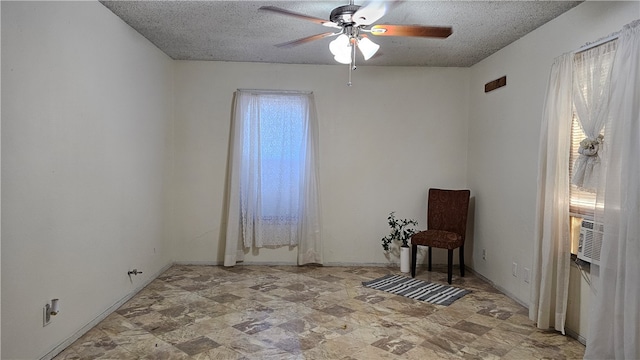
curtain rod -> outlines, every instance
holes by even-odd
[[[621,30],[610,35],[597,40],[593,42],[589,42],[582,46],[578,49],[574,51],[573,50],[573,54],[577,54],[588,50],[596,47],[605,43],[618,39],[621,32]]]
[[[248,89],[238,88],[237,91],[245,92],[249,92],[263,94],[296,94],[309,95],[314,93],[311,91],[286,90],[264,89]]]

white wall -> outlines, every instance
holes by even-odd
[[[2,327],[3,359],[37,359],[50,351],[170,263],[168,218],[172,153],[172,61],[98,2],[3,2],[2,7]],[[42,327],[43,307],[51,298],[60,298],[61,311],[48,326]],[[126,271],[134,268],[144,271],[130,281]]]
[[[1,293],[1,271],[2,267],[1,264],[1,250],[2,248],[1,243],[2,236],[1,225],[0,221],[0,299],[2,298]],[[0,190],[2,186],[1,167],[1,136],[2,130],[0,125]],[[1,325],[0,328],[0,359],[2,358],[1,339]],[[2,323],[1,316],[2,313],[1,308],[1,300],[0,303],[0,324]],[[1,26],[2,13],[0,5],[0,24]],[[0,205],[2,202],[1,197],[1,190],[0,193]],[[2,92],[0,86],[0,99]],[[1,205],[0,207],[0,220],[1,218]],[[0,69],[2,62],[0,57]],[[1,83],[1,74],[0,76],[0,85]],[[1,55],[1,49],[0,52]],[[1,105],[1,99],[0,102]]]
[[[552,60],[563,53],[575,50],[587,42],[593,41],[619,30],[626,24],[640,17],[640,2],[592,2],[588,1],[578,6],[522,38],[471,68],[470,112],[469,129],[468,184],[476,193],[476,215],[474,245],[473,251],[475,270],[524,303],[529,303],[529,284],[524,282],[523,268],[530,268],[533,261],[533,233],[536,203],[538,147],[542,108]],[[484,84],[503,75],[507,75],[507,86],[486,94],[483,90]],[[512,262],[519,264],[517,277],[512,276]],[[481,259],[482,248],[487,250],[486,262]]]
[[[588,331],[588,327],[591,307],[590,307],[593,294],[590,284],[591,280],[591,276],[588,270],[585,271],[579,268],[575,263],[571,263],[570,269],[569,288],[569,295],[567,309],[566,325],[565,329],[570,336],[576,337],[584,344],[586,344],[586,338]]]
[[[220,241],[232,95],[236,88],[298,89],[315,91],[320,123],[321,183],[326,263],[383,263],[396,260],[384,258],[379,239],[387,233],[386,216],[393,209],[402,217],[415,217],[424,225],[427,187],[469,187],[476,198],[474,238],[466,254],[474,258],[467,264],[523,302],[528,302],[529,287],[522,280],[522,268],[531,265],[540,112],[552,58],[614,31],[640,15],[640,3],[586,2],[471,68],[385,68],[361,66],[354,74],[354,87],[346,87],[347,67],[172,61],[97,2],[2,2],[2,195],[2,328],[3,358],[39,358],[174,260],[189,262],[222,262],[223,245]],[[295,252],[285,249],[248,254],[247,262],[295,263]],[[42,328],[42,306],[53,297],[61,298],[62,311],[49,326]],[[508,87],[484,95],[483,84],[507,74]],[[130,283],[125,271],[135,267],[145,272]],[[511,262],[520,264],[519,278],[511,277]],[[481,249],[488,249],[487,261],[481,260]]]
[[[176,260],[188,262],[223,262],[223,248],[221,229],[233,91],[239,88],[313,90],[316,99],[319,121],[320,173],[325,263],[388,263],[396,258],[386,259],[379,240],[389,232],[386,221],[389,211],[396,211],[399,217],[415,218],[425,227],[427,187],[466,187],[468,69],[454,68],[392,68],[360,66],[353,74],[353,87],[347,87],[348,66],[322,66],[178,61],[176,65],[176,200],[174,245]],[[247,256],[246,262],[296,263],[295,249],[282,248],[277,250],[262,249]],[[446,262],[446,252],[442,251],[441,261]]]

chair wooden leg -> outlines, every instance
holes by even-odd
[[[462,245],[459,249],[459,255],[460,271],[461,277],[464,277],[465,273],[464,256],[464,245]]]
[[[417,261],[417,247],[419,247],[415,244],[412,244],[412,252],[411,271],[411,277],[413,278],[415,277]]]
[[[448,250],[448,283],[451,284],[452,282],[452,277],[453,259],[453,250]]]
[[[431,272],[432,270],[432,248],[430,245],[428,248],[428,271]]]

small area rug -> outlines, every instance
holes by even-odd
[[[435,304],[448,306],[458,299],[471,292],[471,291],[450,286],[432,283],[399,275],[387,275],[380,278],[361,283],[366,287],[376,289],[417,300]]]

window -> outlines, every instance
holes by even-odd
[[[570,184],[570,211],[572,214],[585,216],[591,218],[593,217],[596,203],[596,192],[579,187],[571,182]],[[574,110],[572,118],[571,137],[569,177],[570,182],[574,174],[574,165],[579,155],[580,144],[586,137],[582,129]]]
[[[232,182],[237,181],[238,197],[230,200],[235,202],[239,205],[241,236],[244,247],[293,246],[317,237],[319,224],[318,195],[316,154],[317,128],[312,94],[296,92],[278,91],[237,91],[234,121],[234,153],[232,157],[232,167],[238,169],[237,176]]]
[[[255,160],[258,180],[256,184],[258,191],[254,194],[247,191],[242,195],[249,196],[255,195],[259,199],[258,206],[258,213],[263,224],[275,226],[291,224],[297,224],[299,209],[299,198],[305,150],[304,143],[304,105],[300,97],[290,97],[284,98],[279,95],[266,95],[259,98],[257,108],[258,116],[253,119],[249,117],[245,121],[256,121],[256,136],[245,136],[244,141],[244,160],[248,164]],[[279,238],[287,237],[286,233],[279,236]],[[252,199],[243,199],[250,202]]]
[[[571,253],[578,254],[581,223],[583,218],[593,220],[597,202],[597,181],[599,177],[600,159],[598,152],[602,151],[606,140],[606,130],[605,125],[607,121],[610,77],[617,42],[613,40],[581,52],[574,55],[573,89],[571,139],[569,161],[571,232]]]

